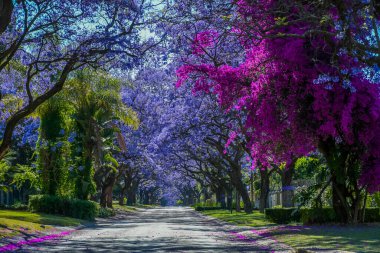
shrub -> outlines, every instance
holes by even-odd
[[[28,207],[31,212],[41,212],[45,213],[62,215],[75,218],[89,220],[94,220],[98,212],[98,205],[96,202],[84,200],[74,199],[66,197],[53,196],[49,195],[31,195],[29,198],[29,203]]]
[[[109,208],[105,208],[101,207],[99,210],[98,215],[98,217],[103,218],[107,218],[113,216],[115,216],[116,213],[114,209]]]
[[[366,208],[365,211],[365,217],[364,222],[380,222],[380,208]]]
[[[209,206],[210,207],[215,206],[215,204],[213,200],[211,199],[206,199],[205,202],[205,206]]]
[[[292,222],[292,221],[299,222],[300,220],[300,214],[298,209],[296,208],[269,208],[265,209],[265,215],[267,219],[276,223],[282,224],[286,224]]]
[[[301,209],[301,221],[305,224],[310,224],[335,223],[339,223],[340,221],[339,216],[337,216],[333,208],[321,208],[319,209]],[[380,208],[366,208],[365,211],[365,217],[364,222],[380,222]]]
[[[198,211],[214,210],[222,210],[223,208],[219,206],[195,206],[195,210]]]
[[[15,210],[27,210],[28,208],[29,207],[25,204],[22,204],[24,203],[17,201],[19,202],[15,202],[12,206],[11,204],[10,209]]]
[[[310,209],[310,208],[305,209],[301,209],[301,221],[305,224],[314,224],[331,223],[338,222],[338,218],[335,213],[334,209],[329,207],[330,208],[314,208]]]

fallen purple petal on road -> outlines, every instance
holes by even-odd
[[[60,233],[56,234],[47,235],[42,237],[30,239],[31,240],[22,240],[18,242],[5,245],[1,247],[0,248],[0,252],[4,252],[16,250],[24,245],[30,245],[43,242],[52,240],[60,238],[68,235],[75,231],[76,230],[72,230],[68,231],[64,231]]]

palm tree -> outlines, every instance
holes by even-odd
[[[113,186],[114,180],[118,165],[115,159],[112,158],[112,153],[119,149],[116,144],[115,140],[119,131],[118,124],[126,124],[137,129],[138,121],[137,115],[134,111],[123,104],[120,93],[122,85],[120,81],[104,73],[87,70],[83,70],[78,72],[75,78],[71,80],[65,93],[73,106],[75,111],[73,115],[74,127],[76,132],[73,153],[73,158],[76,165],[76,197],[83,199],[88,199],[90,195],[95,193],[96,187],[103,188],[104,184]],[[103,189],[101,189],[103,194],[101,203],[104,207],[106,202]],[[96,186],[94,183],[94,175],[95,176]],[[112,205],[112,201],[107,205]]]

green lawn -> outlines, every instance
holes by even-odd
[[[24,211],[4,210],[0,210],[0,238],[10,237],[24,233],[32,233],[41,232],[47,230],[52,229],[52,226],[77,226],[86,222],[82,220],[66,217],[46,214],[36,213],[32,213]]]
[[[344,226],[335,226],[331,225],[319,226],[307,226],[299,230],[285,231],[287,229],[275,231],[270,234],[280,241],[298,249],[336,249],[355,252],[379,252],[380,248],[380,224],[372,225]]]
[[[265,215],[261,213],[258,211],[254,210],[252,214],[247,214],[243,212],[237,212],[233,211],[231,215],[230,210],[208,210],[206,211],[202,211],[201,213],[214,217],[227,222],[230,222],[237,225],[244,226],[261,227],[266,226],[270,226],[277,225],[265,219]]]
[[[279,241],[289,245],[297,249],[335,249],[356,252],[380,252],[380,223],[375,224],[351,226],[335,225],[313,226],[304,226],[297,224],[292,224],[285,226],[280,226],[276,227],[275,224],[266,220],[264,215],[255,210],[252,214],[239,213],[233,212],[232,214],[227,210],[212,210],[208,211],[202,211],[201,213],[229,222],[236,225],[242,225],[254,227],[259,230],[263,227],[268,227],[267,232],[262,236],[268,236],[273,237]]]
[[[113,201],[113,208],[117,210],[118,209],[127,212],[137,212],[139,208],[152,208],[157,207],[154,205],[142,205],[138,204],[133,206],[128,206],[124,205],[120,206],[118,201]]]

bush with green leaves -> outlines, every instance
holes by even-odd
[[[337,217],[335,212],[333,208],[306,208],[300,210],[301,214],[301,221],[305,224],[318,224],[329,223],[333,223],[337,222],[338,217]]]
[[[335,212],[333,208],[328,207],[326,208],[310,208],[302,209],[300,210],[301,214],[301,221],[305,224],[313,224],[336,223],[340,223],[341,221],[338,216]],[[380,208],[366,208],[365,211],[364,222],[380,222]]]
[[[81,219],[90,220],[94,220],[98,213],[99,209],[97,203],[92,201],[75,199],[66,197],[55,196],[49,195],[31,195],[29,198],[29,202],[28,207],[31,212],[41,212],[51,214],[61,215]]]
[[[281,224],[286,224],[292,222],[299,222],[300,220],[300,213],[298,209],[296,208],[267,208],[266,210],[265,208],[265,213],[266,219],[267,219],[276,223]]]
[[[116,215],[116,214],[115,210],[110,208],[106,208],[100,207],[98,213],[98,217],[102,218],[106,218],[111,217]]]
[[[219,210],[223,209],[222,207],[218,206],[210,206],[212,207],[208,206],[196,206],[195,209],[196,211],[200,211],[213,210]]]
[[[10,209],[15,210],[26,210],[28,209],[28,205],[25,204],[19,201],[15,202],[12,206],[11,204]]]
[[[196,211],[213,210],[218,210],[223,209],[220,205],[214,202],[210,199],[207,199],[203,204],[203,202],[195,204],[194,207]]]

